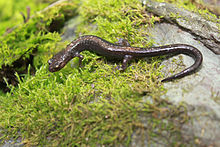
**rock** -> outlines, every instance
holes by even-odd
[[[164,97],[168,97],[171,102],[178,104],[184,102],[194,109],[188,110],[189,114],[192,118],[192,123],[188,123],[182,128],[186,138],[190,136],[194,136],[199,137],[197,141],[199,145],[203,145],[207,146],[211,145],[216,146],[220,146],[220,82],[220,55],[217,55],[208,49],[201,43],[195,40],[192,35],[179,29],[177,26],[165,23],[160,24],[156,24],[154,28],[150,29],[150,31],[154,37],[155,42],[159,45],[173,44],[178,43],[188,44],[193,46],[197,48],[202,52],[203,56],[203,62],[202,66],[196,73],[178,80],[175,82],[168,82],[163,84],[168,90]],[[188,67],[193,63],[193,59],[189,57],[184,55],[179,55],[183,57],[183,63]],[[165,60],[163,64],[167,65],[171,63],[172,59],[177,57],[173,57],[168,60]]]

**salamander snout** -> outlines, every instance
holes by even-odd
[[[51,60],[48,60],[49,68],[49,70],[50,72],[54,72],[58,71],[64,67],[64,63],[60,62],[57,60],[53,58],[49,59]]]
[[[68,62],[71,58],[71,56],[63,50],[61,51],[55,55],[50,59],[48,61],[49,67],[49,71],[51,72],[55,72],[61,70]]]

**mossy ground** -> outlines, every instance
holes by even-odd
[[[160,64],[161,58],[153,58],[149,61],[141,60],[132,62],[125,72],[117,71],[116,66],[121,62],[110,62],[103,58],[87,51],[83,52],[85,58],[83,61],[83,67],[79,69],[76,58],[59,72],[51,73],[48,70],[47,60],[55,53],[59,50],[65,48],[66,42],[60,42],[61,31],[51,31],[49,28],[54,20],[61,20],[65,21],[66,17],[63,13],[68,14],[77,13],[81,18],[82,22],[78,27],[76,31],[76,35],[89,34],[97,35],[109,41],[114,42],[119,38],[124,38],[128,40],[132,46],[152,46],[153,40],[145,40],[145,36],[151,36],[146,32],[148,26],[153,26],[155,21],[160,21],[160,17],[153,16],[146,13],[144,8],[138,0],[126,0],[122,1],[114,0],[85,0],[80,3],[69,1],[50,11],[36,16],[27,23],[18,27],[6,37],[1,37],[1,43],[0,50],[4,51],[0,59],[2,65],[10,65],[17,60],[16,55],[25,54],[28,59],[28,52],[32,53],[32,49],[38,49],[34,54],[34,67],[37,71],[33,76],[30,71],[31,67],[27,68],[29,72],[23,76],[16,74],[19,83],[17,87],[7,84],[11,91],[5,94],[0,93],[0,139],[4,140],[22,138],[22,143],[28,146],[38,145],[43,146],[47,145],[54,146],[71,146],[75,145],[80,146],[86,145],[91,146],[104,145],[113,146],[121,144],[129,146],[134,130],[140,130],[141,134],[147,133],[147,138],[149,143],[153,143],[157,137],[166,144],[173,146],[187,143],[182,140],[180,130],[183,123],[187,122],[188,118],[184,105],[174,106],[161,97],[166,91],[160,81],[163,76],[160,71],[163,67]],[[164,137],[164,132],[166,132],[167,137]]]
[[[47,1],[39,0],[40,1],[34,0],[33,1],[25,0],[20,1],[10,0],[4,1],[0,1],[0,10],[1,8],[0,15],[0,20],[1,24],[0,31],[0,35],[4,34],[6,29],[8,29],[13,27],[16,25],[17,25],[23,21],[22,15],[19,13],[21,12],[25,14],[26,16],[26,8],[28,5],[31,9],[31,14],[32,14],[36,11],[38,11],[42,9],[43,8],[49,4],[45,3]],[[47,2],[52,2],[52,0],[48,0]]]

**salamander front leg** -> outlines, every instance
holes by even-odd
[[[125,56],[122,63],[122,67],[121,67],[123,71],[126,69],[128,64],[131,59],[132,61],[132,56],[130,55],[125,55]]]
[[[75,56],[76,57],[80,58],[79,59],[79,67],[82,67],[82,61],[84,57],[84,56],[78,53],[76,53]]]
[[[126,69],[128,64],[130,60],[132,60],[133,57],[130,55],[125,55],[124,59],[123,60],[122,65],[119,69],[123,71]]]

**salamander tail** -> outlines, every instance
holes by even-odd
[[[172,81],[170,80],[178,79],[191,74],[195,72],[200,66],[202,63],[203,58],[202,54],[199,50],[192,46],[188,45],[187,44],[187,48],[185,45],[185,48],[180,48],[181,52],[182,53],[190,56],[194,58],[195,62],[194,64],[181,72],[174,75],[170,77],[164,79],[160,82]]]

